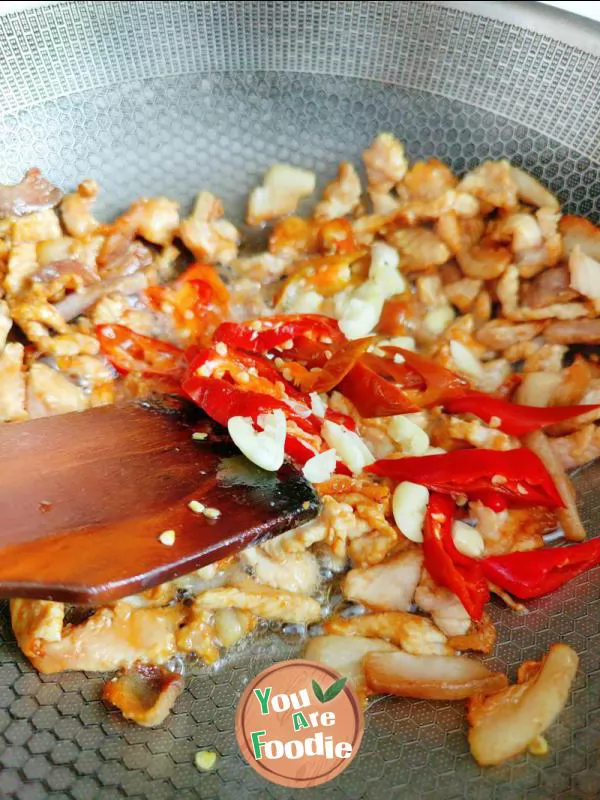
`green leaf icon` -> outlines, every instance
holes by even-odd
[[[334,699],[343,689],[347,681],[347,677],[342,677],[334,682],[326,691],[324,697],[324,703]]]
[[[325,703],[325,697],[323,691],[317,681],[313,679],[312,684],[313,691],[316,697],[321,703]]]
[[[347,677],[342,677],[330,685],[324,693],[323,690],[317,682],[313,678],[312,685],[313,691],[317,699],[322,703],[326,703],[334,699],[343,689],[347,681]]]

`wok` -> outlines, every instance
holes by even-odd
[[[315,169],[323,181],[331,179],[341,158],[355,160],[377,131],[392,130],[405,143],[410,158],[439,157],[460,174],[484,159],[506,157],[536,174],[558,195],[568,211],[598,219],[600,212],[600,26],[534,3],[388,2],[82,2],[56,4],[0,17],[0,181],[17,180],[28,166],[38,166],[62,187],[72,187],[84,176],[93,176],[103,188],[98,214],[115,214],[139,195],[165,194],[186,204],[201,187],[221,196],[231,217],[240,217],[247,192],[274,161],[285,161]],[[547,598],[531,604],[531,613],[523,618],[498,605],[492,609],[500,633],[492,664],[513,673],[523,659],[538,657],[553,640],[567,641],[581,656],[580,672],[568,706],[548,734],[550,753],[544,758],[521,757],[499,767],[482,769],[468,755],[463,705],[381,698],[370,706],[362,749],[350,768],[330,784],[298,793],[266,784],[242,761],[234,734],[234,708],[247,680],[273,661],[298,653],[299,639],[265,635],[217,669],[192,669],[172,716],[159,730],[138,728],[106,709],[98,696],[105,676],[77,673],[39,676],[16,648],[6,613],[0,621],[0,796],[8,798],[262,798],[422,798],[594,798],[600,795],[600,570],[594,570]],[[584,520],[591,530],[600,519],[597,488],[600,470],[592,467],[577,478]],[[200,775],[193,763],[196,750],[216,750],[220,755],[214,772]]]

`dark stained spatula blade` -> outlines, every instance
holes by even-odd
[[[320,503],[314,489],[289,462],[276,473],[265,472],[240,455],[225,431],[196,409],[178,400],[110,406],[0,427],[0,596],[36,597],[92,605],[128,595],[192,571],[314,518]],[[187,505],[192,499],[221,512],[216,520],[194,512]],[[158,537],[166,530],[176,531],[173,546],[162,544]],[[194,432],[207,434],[203,440],[191,438]]]

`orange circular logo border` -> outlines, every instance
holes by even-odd
[[[344,717],[344,741],[351,745],[352,751],[348,757],[336,757],[333,763],[329,764],[324,756],[303,756],[292,763],[289,759],[265,760],[256,758],[251,741],[248,722],[252,728],[257,724],[252,722],[251,699],[261,706],[254,691],[277,676],[285,679],[278,689],[278,694],[286,694],[286,681],[291,685],[293,674],[297,678],[300,670],[304,673],[306,688],[310,693],[312,679],[327,677],[335,681],[342,676],[334,669],[318,662],[302,659],[293,659],[274,664],[264,670],[251,680],[240,697],[236,713],[235,726],[237,740],[244,758],[257,773],[274,784],[294,788],[311,788],[330,781],[348,767],[358,752],[364,733],[364,717],[361,704],[353,688],[347,682],[332,703],[339,700],[336,705]],[[309,759],[318,758],[322,765],[330,768],[322,772],[302,775]],[[287,768],[287,774],[281,774],[274,766],[282,762]],[[300,733],[294,729],[290,718],[290,732],[296,740]],[[354,722],[352,736],[348,738],[348,726]],[[269,714],[261,713],[266,728]],[[281,715],[272,717],[281,726]],[[299,690],[293,685],[288,687],[288,691]],[[305,732],[309,734],[316,732],[314,728]],[[319,762],[311,762],[315,767]],[[293,774],[297,768],[298,774]]]

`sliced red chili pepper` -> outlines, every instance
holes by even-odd
[[[287,455],[300,465],[304,465],[308,460],[316,455],[315,451],[310,448],[299,438],[288,435],[286,436],[285,451]]]
[[[317,432],[312,426],[310,420],[294,415],[286,402],[260,392],[245,390],[221,378],[205,377],[191,373],[182,383],[182,388],[185,394],[211,417],[225,427],[232,416],[245,416],[256,420],[259,415],[280,409],[302,429],[313,435]],[[302,465],[317,453],[309,447],[299,438],[287,434],[285,444],[285,451],[293,460]],[[336,472],[342,474],[351,474],[345,465],[337,461]],[[334,421],[346,423],[345,415],[341,415],[331,412]],[[353,428],[354,423],[350,420],[351,425],[345,425]]]
[[[163,376],[176,379],[182,376],[186,366],[185,354],[181,349],[169,343],[154,338],[141,335],[122,325],[110,324],[102,324],[95,327],[102,351],[117,370],[121,373],[138,372],[147,376]]]
[[[504,399],[493,397],[482,392],[471,391],[461,397],[452,398],[443,402],[446,411],[453,414],[471,413],[488,423],[497,422],[496,427],[508,434],[520,437],[528,433],[577,416],[596,409],[600,405],[582,405],[539,407],[516,404]]]
[[[263,379],[272,385],[272,390],[264,392],[271,395],[275,390],[276,384],[288,393],[299,394],[291,384],[287,383],[269,360],[258,355],[246,353],[231,347],[222,355],[215,347],[197,348],[187,372],[193,376],[199,369],[205,378],[211,376],[222,377],[225,373],[233,376],[243,374],[248,389],[256,388],[254,384],[265,385],[256,379]]]
[[[244,416],[256,420],[258,416],[281,408],[289,416],[289,407],[282,401],[262,393],[243,390],[222,379],[194,375],[183,381],[182,388],[184,393],[213,419],[226,427],[231,416]],[[285,441],[285,452],[299,464],[303,464],[316,453],[308,447],[299,439],[288,434]]]
[[[418,313],[417,304],[414,303],[414,299],[409,292],[402,294],[393,296],[385,302],[377,327],[377,331],[388,336],[406,335],[410,335],[416,326]]]
[[[368,418],[415,412],[421,409],[405,390],[392,383],[380,374],[374,367],[378,366],[380,361],[386,361],[375,356],[371,358],[369,353],[369,359],[366,354],[358,361],[344,378],[339,385],[340,392],[352,402],[362,417]]]
[[[344,255],[356,252],[358,248],[354,240],[352,224],[348,219],[338,218],[322,222],[291,216],[280,220],[274,227],[269,238],[269,251],[275,255],[291,251],[306,253],[312,253],[318,251],[324,254],[337,254]]]
[[[308,377],[302,387],[305,391],[328,392],[337,386],[351,370],[362,355],[367,351],[368,347],[377,340],[371,336],[347,342],[337,349],[331,358],[318,373],[309,373]]]
[[[478,500],[485,506],[498,513],[505,510],[508,506],[507,498],[505,496],[494,490],[485,490],[478,492],[474,491],[469,493],[469,499],[474,501]]]
[[[317,367],[322,367],[330,357],[337,345],[327,344],[309,336],[302,335],[298,335],[294,341],[293,348],[282,355],[289,359],[293,359],[311,369]]]
[[[479,562],[486,578],[519,599],[529,599],[538,597],[553,591],[585,571],[600,563],[600,537],[584,543],[523,552],[515,552],[486,558]]]
[[[421,376],[426,385],[425,391],[421,393],[416,401],[421,408],[427,408],[439,404],[449,398],[462,396],[468,390],[469,384],[465,380],[446,368],[432,360],[407,349],[387,345],[384,350],[392,354],[400,354],[407,365]]]
[[[563,507],[563,502],[550,475],[541,460],[529,448],[519,448],[514,450],[500,451],[485,449],[463,449],[437,455],[380,460],[367,467],[367,471],[399,481],[410,480],[420,483],[437,492],[478,497],[484,492],[492,491],[505,498],[509,505],[524,506],[540,505],[551,508]]]
[[[222,320],[226,310],[229,294],[227,288],[212,265],[194,264],[184,272],[170,285],[148,287],[145,294],[155,308],[163,310],[168,307],[170,315],[176,328],[185,332],[188,341],[208,343],[215,329]]]
[[[457,596],[472,619],[477,621],[481,619],[484,607],[489,598],[489,591],[478,562],[463,555],[456,549],[452,537],[452,528],[455,512],[455,503],[449,496],[435,493],[431,494],[425,518],[423,534],[423,550],[425,567],[436,583],[447,588]]]
[[[294,386],[284,379],[278,370],[274,368],[272,361],[257,354],[246,353],[229,346],[223,356],[215,347],[207,348],[192,347],[184,353],[189,363],[185,378],[190,378],[197,374],[201,377],[216,377],[232,382],[244,391],[256,391],[286,402],[286,415],[294,419],[299,426],[308,433],[314,434],[319,432],[322,422],[312,411],[310,398],[297,390]],[[325,419],[338,423],[351,430],[355,430],[356,426],[354,420],[346,414],[327,408],[325,412]]]
[[[327,408],[325,415],[325,419],[336,423],[353,431],[356,429],[356,425],[353,419],[349,416],[343,413]]]
[[[289,420],[293,420],[298,428],[312,436],[319,435],[322,420],[312,413],[309,399],[284,380],[269,360],[259,355],[241,352],[229,346],[226,353],[219,353],[216,348],[190,348],[193,355],[182,384],[183,391],[210,416],[225,427],[231,416],[246,416],[255,420],[259,415],[280,408]],[[302,465],[317,453],[298,437],[287,434],[285,448],[287,454]],[[343,425],[351,430],[355,429],[355,422],[345,414],[327,408],[325,418]],[[345,473],[349,470],[339,461],[335,472]]]
[[[370,353],[363,353],[338,386],[341,392],[352,401],[363,417],[386,416],[413,412],[439,404],[443,399],[464,393],[468,386],[467,382],[449,370],[433,361],[408,350],[392,346],[383,346],[383,350],[391,356],[386,358]],[[402,362],[398,363],[393,359],[394,355],[402,355]],[[352,351],[348,348],[350,356]]]
[[[269,237],[268,249],[273,255],[286,254],[292,252],[310,253],[316,249],[316,243],[318,235],[318,227],[313,220],[309,220],[296,216],[288,216],[278,221],[274,226]]]
[[[178,276],[176,283],[180,284],[185,283],[203,284],[209,287],[211,291],[211,299],[223,307],[226,307],[229,301],[229,290],[218,274],[214,266],[195,263]]]
[[[395,384],[400,388],[407,391],[414,390],[421,392],[425,390],[426,386],[425,382],[419,373],[410,367],[403,360],[400,364],[392,358],[386,357],[372,353],[366,353],[362,359],[365,364],[373,369],[383,378]]]
[[[319,247],[323,253],[348,254],[358,251],[358,247],[354,239],[353,230],[350,220],[343,218],[337,218],[324,222],[319,226],[318,235],[318,241]]]
[[[300,361],[310,361],[316,355],[324,355],[326,351],[335,350],[344,340],[336,321],[325,316],[313,314],[279,315],[242,323],[223,322],[214,333],[214,342],[222,341],[226,344],[249,352],[262,354],[273,353],[280,353],[293,360]]]
[[[276,409],[280,409],[289,412],[289,408],[285,402],[263,393],[251,391],[245,391],[221,378],[207,377],[193,375],[183,380],[182,387],[184,393],[188,396],[214,420],[225,426],[232,416],[242,416],[249,417],[255,420],[260,414],[268,413]]]

